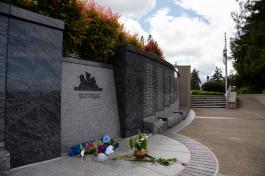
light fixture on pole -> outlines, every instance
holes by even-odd
[[[227,94],[227,44],[226,37],[226,33],[224,33],[225,37],[225,45],[223,51],[223,62],[225,66],[225,91]]]

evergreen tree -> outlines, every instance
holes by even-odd
[[[213,82],[222,82],[223,80],[223,78],[221,68],[216,67],[215,72],[212,77],[211,80]]]
[[[257,1],[250,0],[245,1],[239,1],[240,7],[240,13],[232,13],[232,17],[236,23],[237,35],[231,40],[231,44],[232,58],[234,62],[234,67],[237,71],[238,75],[239,86],[243,86],[249,89],[253,92],[261,92],[265,87],[265,31],[265,0],[255,0]]]
[[[191,89],[194,90],[200,90],[200,85],[201,81],[199,77],[199,71],[195,69],[194,68],[191,74]]]

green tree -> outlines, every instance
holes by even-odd
[[[199,77],[199,71],[195,69],[194,68],[191,74],[191,89],[194,90],[200,90],[200,85],[201,81]]]
[[[222,82],[223,80],[223,78],[221,68],[216,67],[215,71],[212,77],[211,78],[211,82]]]
[[[240,13],[233,12],[232,16],[236,24],[237,33],[235,37],[231,39],[231,45],[232,57],[234,65],[233,65],[236,70],[238,74],[238,81],[239,81],[237,86],[246,87],[251,91],[257,92],[261,92],[265,87],[265,31],[265,0],[255,0],[257,1],[250,0],[245,1],[239,1],[240,7]]]

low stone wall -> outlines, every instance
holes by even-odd
[[[230,92],[230,95],[227,101],[227,108],[230,109],[236,109],[237,107],[237,92]]]
[[[120,130],[118,113],[112,65],[70,58],[64,58],[62,66],[62,103],[61,110],[62,115],[61,120],[61,134],[62,152],[66,152],[71,146],[88,140],[92,138],[98,138],[105,134],[110,135],[115,138],[120,136]]]
[[[258,101],[264,105],[265,105],[265,94],[237,94],[240,96],[246,96],[254,98]]]

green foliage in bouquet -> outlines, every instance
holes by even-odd
[[[143,150],[141,149],[147,150],[147,140],[148,136],[144,133],[141,133],[139,130],[138,133],[136,136],[130,138],[129,143],[130,148],[134,148],[138,150]]]

